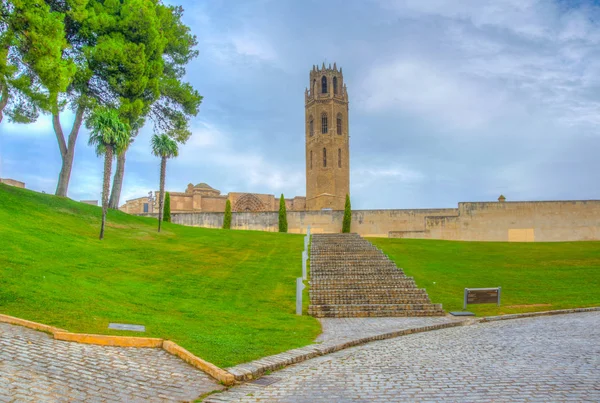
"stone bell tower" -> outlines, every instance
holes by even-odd
[[[343,210],[346,196],[349,192],[349,135],[348,112],[348,94],[343,80],[342,69],[338,70],[336,64],[327,68],[323,62],[322,68],[314,65],[310,73],[309,87],[305,92],[305,102],[306,184],[306,210],[320,210],[324,208],[330,208],[334,210]]]

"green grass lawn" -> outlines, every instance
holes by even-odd
[[[370,240],[400,266],[407,275],[414,277],[418,287],[427,289],[432,302],[441,303],[446,311],[462,310],[464,288],[502,287],[501,306],[487,304],[479,305],[468,305],[468,310],[480,315],[491,315],[596,306],[600,306],[600,242],[525,243],[483,242],[468,242],[374,238]]]
[[[117,211],[109,211],[105,241],[98,240],[101,208],[0,184],[0,313],[48,324],[76,332],[160,337],[172,340],[199,356],[223,368],[311,343],[320,331],[319,322],[312,317],[295,315],[295,278],[301,276],[301,254],[304,239],[301,235],[195,228],[165,224],[161,233],[156,233],[156,219],[131,216]],[[143,324],[147,329],[146,333],[107,330],[108,322]]]

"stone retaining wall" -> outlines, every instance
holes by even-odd
[[[366,237],[385,237],[476,241],[510,241],[515,242],[600,240],[600,200],[581,201],[502,202],[461,202],[456,209],[355,210],[352,214],[352,231]],[[313,233],[341,233],[343,211],[288,211],[288,228],[290,233],[306,233],[306,227],[310,225]],[[233,213],[231,229],[259,230],[274,232],[278,230],[278,212],[264,212],[262,213]],[[223,220],[223,213],[196,213],[172,213],[172,221],[178,224],[211,228],[221,228]]]

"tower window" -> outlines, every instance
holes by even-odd
[[[341,148],[339,148],[338,151],[338,167],[340,168],[342,167],[341,154]]]
[[[309,123],[309,135],[312,137],[314,134],[314,125],[313,118],[311,115]]]
[[[323,167],[327,167],[327,155],[326,148],[323,148]]]
[[[333,86],[334,94],[338,94],[337,83],[337,77],[333,77]]]
[[[337,117],[336,121],[337,125],[337,134],[340,135],[342,134],[342,118],[341,114],[338,114]]]
[[[322,115],[322,134],[326,134],[328,131],[328,124],[327,115],[328,114],[324,113]]]
[[[328,92],[327,89],[327,80],[326,76],[323,76],[321,80],[322,89],[322,93],[324,93],[324,94]]]
[[[313,165],[313,152],[311,149],[310,154],[310,168],[312,171]]]

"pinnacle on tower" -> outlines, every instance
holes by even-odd
[[[334,71],[337,71],[336,63],[334,61],[333,67]]]
[[[325,70],[326,68],[324,61],[322,65],[322,70]]]

